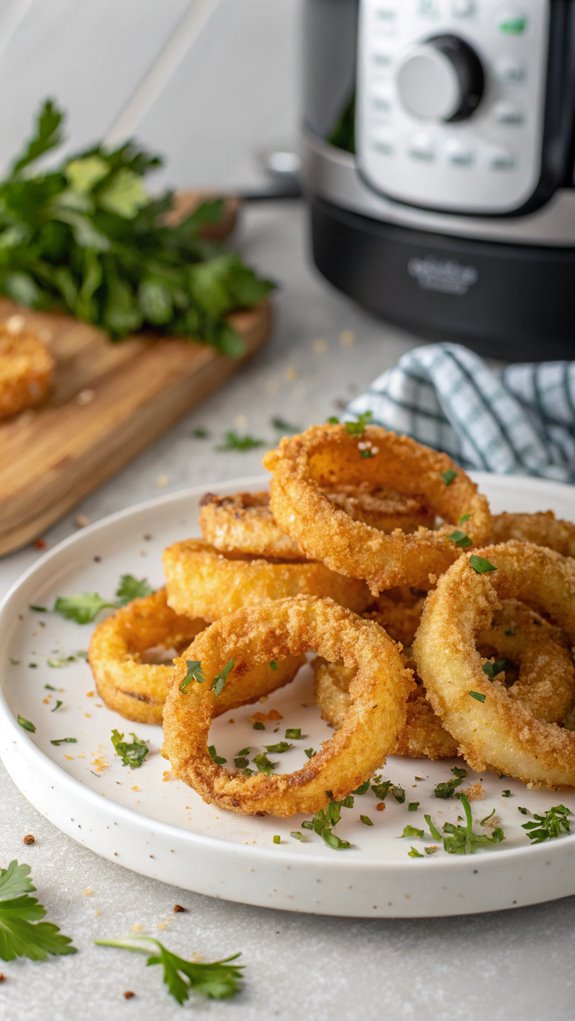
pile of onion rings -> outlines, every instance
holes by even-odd
[[[165,589],[123,607],[96,628],[88,655],[99,693],[109,707],[136,721],[164,724],[164,748],[175,776],[192,786],[205,800],[237,813],[286,815],[320,810],[330,798],[343,798],[367,780],[389,754],[432,759],[463,756],[472,768],[497,770],[536,786],[575,785],[575,670],[572,653],[575,628],[575,526],[551,513],[494,515],[473,481],[446,456],[376,426],[352,423],[311,427],[301,435],[287,437],[263,459],[271,474],[270,493],[205,494],[200,511],[201,538],[186,538],[164,550]],[[335,731],[305,765],[289,775],[224,768],[208,750],[210,720],[228,710],[254,702],[291,682],[311,652],[318,709]]]

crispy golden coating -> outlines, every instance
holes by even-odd
[[[369,592],[363,582],[336,574],[320,563],[312,561],[291,561],[269,560],[241,554],[222,553],[201,540],[186,540],[168,547],[164,552],[163,558],[169,604],[176,612],[195,617],[200,616],[212,621],[240,609],[258,604],[263,601],[302,595],[314,595],[333,598],[337,602],[359,612],[369,603]]]
[[[478,771],[493,768],[534,786],[551,787],[564,785],[575,786],[575,734],[557,724],[538,719],[497,677],[491,681],[484,670],[485,659],[477,649],[477,638],[491,625],[494,614],[503,599],[518,599],[534,607],[561,627],[570,646],[575,643],[575,570],[571,561],[546,548],[514,541],[480,550],[478,554],[496,569],[477,573],[470,555],[462,557],[439,580],[436,590],[428,595],[414,646],[417,668],[434,709],[457,742],[469,765]]]
[[[133,601],[97,626],[89,646],[89,660],[99,694],[108,706],[134,721],[157,724],[162,722],[163,708],[168,688],[174,672],[173,664],[145,662],[150,652],[169,654],[170,659],[207,626],[206,621],[179,616],[166,604],[166,589],[160,589],[153,595]],[[280,662],[274,670],[267,664],[257,667],[243,685],[237,689],[238,700],[218,701],[216,714],[255,700],[291,681],[304,661],[302,657],[292,657]],[[247,683],[247,697],[243,692]],[[250,694],[252,686],[255,694]]]
[[[350,434],[343,425],[314,426],[302,434],[282,439],[278,448],[264,456],[264,464],[272,474],[270,486],[272,512],[280,527],[298,543],[308,556],[323,562],[334,571],[365,580],[374,594],[398,585],[428,587],[432,578],[442,573],[463,551],[450,536],[460,527],[460,518],[465,517],[466,536],[475,545],[488,541],[491,531],[491,516],[486,498],[478,493],[476,484],[445,455],[436,452],[407,437],[397,435],[375,426],[367,426],[361,436]],[[402,494],[422,496],[432,512],[446,522],[438,530],[420,529],[411,535],[397,530],[388,535],[361,521],[355,521],[343,510],[334,506],[324,492],[325,487],[367,484],[374,488],[391,487]]]
[[[46,398],[51,388],[54,368],[54,359],[38,336],[30,331],[12,332],[4,325],[0,325],[0,419],[13,416],[28,408],[38,405]]]
[[[426,595],[408,588],[389,590],[378,597],[374,605],[365,615],[374,620],[383,627],[392,638],[407,649],[412,645],[420,620]]]
[[[207,801],[236,812],[246,814],[271,813],[282,817],[301,812],[315,812],[326,805],[329,792],[341,799],[372,775],[392,748],[405,724],[407,698],[413,682],[411,673],[403,665],[398,648],[378,625],[360,618],[327,598],[300,597],[267,602],[238,612],[213,624],[198,636],[176,664],[175,680],[170,687],[164,713],[165,750],[175,774],[195,789]],[[218,698],[208,683],[189,685],[184,693],[179,687],[186,673],[185,659],[201,660],[207,679],[215,677],[231,658],[235,664],[222,695],[229,689],[231,698],[240,678],[238,672],[288,656],[299,655],[313,649],[330,662],[341,662],[354,673],[349,686],[350,710],[339,729],[302,768],[290,774],[244,776],[240,771],[228,771],[215,763],[207,750],[209,729]]]
[[[226,495],[208,493],[201,499],[199,520],[203,538],[219,550],[268,557],[302,560],[306,557],[299,545],[279,528],[271,512],[269,492],[241,493]],[[363,521],[384,532],[390,532],[397,528],[410,532],[433,523],[433,516],[421,500],[414,496],[402,496],[391,491],[374,490],[364,484],[357,486],[345,486],[325,492],[329,500],[347,513],[354,520]]]
[[[564,556],[575,557],[575,523],[559,518],[551,511],[532,513],[503,513],[493,516],[492,526],[493,530],[492,541],[498,543],[513,540],[528,542],[547,547]]]
[[[458,744],[443,727],[440,720],[427,700],[423,686],[414,684],[407,705],[406,724],[390,754],[414,758],[440,759],[458,757]],[[329,664],[317,657],[313,662],[315,681],[315,696],[323,719],[336,729],[340,726],[349,711],[350,701],[349,693],[350,671],[337,664]]]

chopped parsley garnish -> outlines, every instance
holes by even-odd
[[[270,761],[266,753],[262,752],[254,756],[253,760],[252,760],[258,771],[267,775],[271,775],[278,765],[278,763]]]
[[[267,729],[266,728],[263,722],[259,721],[255,721],[253,724],[253,729],[256,730],[260,731],[264,731]]]
[[[288,728],[285,732],[285,736],[287,739],[298,740],[302,738],[301,728]]]
[[[153,591],[148,584],[146,579],[137,579],[131,575],[122,575],[115,593],[116,600],[103,599],[98,593],[83,593],[65,597],[58,597],[52,610],[67,619],[72,620],[79,624],[92,623],[101,611],[109,608],[116,609],[125,605],[133,599],[149,595]]]
[[[354,806],[355,800],[353,795],[348,795],[342,799],[340,803],[342,807],[349,808],[353,808]]]
[[[526,815],[530,814],[529,810],[527,808],[520,806],[518,806],[518,810],[521,814]]]
[[[218,755],[215,745],[210,745],[208,748],[208,752],[213,761],[218,765],[222,765],[227,762],[226,758]]]
[[[30,610],[39,613],[44,613],[48,612],[48,608],[47,607],[38,605],[30,604],[29,607]]]
[[[51,658],[47,659],[47,664],[50,668],[55,669],[63,668],[71,663],[74,663],[81,659],[88,657],[82,653],[75,653],[77,654],[72,654],[55,659]]]
[[[59,746],[65,744],[77,743],[77,739],[73,737],[66,737],[64,738],[51,740],[50,743],[55,746]]]
[[[472,690],[471,689],[468,693],[469,696],[482,703],[486,702],[486,695]]]
[[[290,750],[295,746],[287,741],[283,740],[274,744],[265,746],[267,752],[274,753],[283,753]]]
[[[471,518],[471,514],[467,513],[462,515],[459,519],[459,524],[463,524],[470,520]]]
[[[278,669],[278,665],[277,661],[273,660],[269,661],[269,666],[271,670],[275,671]]]
[[[70,938],[62,934],[56,924],[40,920],[46,917],[46,910],[35,898],[30,896],[36,889],[29,877],[31,871],[30,866],[13,861],[4,869],[0,869],[0,960],[11,961],[22,956],[36,961],[45,961],[49,955],[66,955],[76,953]]]
[[[420,853],[417,849],[412,846],[408,852],[408,856],[414,858],[422,858],[425,856],[424,855]]]
[[[411,802],[410,804],[409,802],[407,809],[409,812],[413,812],[417,810],[419,807],[420,803],[418,802]]]
[[[367,780],[357,788],[353,792],[354,795],[360,796],[365,794],[369,791],[370,787],[370,782],[371,781]]]
[[[370,448],[367,447],[360,449],[360,458],[367,459],[375,457],[375,451]]]
[[[426,814],[424,817],[429,829],[431,835],[434,840],[441,841],[443,840],[443,836],[439,830],[435,825],[430,815]]]
[[[391,780],[386,780],[382,781],[380,777],[376,777],[371,783],[371,789],[378,800],[384,801],[390,792],[397,803],[402,804],[405,802],[405,791],[401,786],[393,784]]]
[[[124,734],[113,728],[111,735],[111,741],[115,751],[122,761],[123,765],[135,769],[141,767],[149,752],[148,742],[140,739],[133,732],[129,735],[134,739],[130,742],[124,740]]]
[[[249,765],[249,758],[245,756],[238,756],[234,758],[234,765],[239,769],[246,769]]]
[[[179,686],[179,690],[183,693],[186,693],[189,685],[193,681],[200,683],[204,683],[206,679],[202,667],[201,661],[186,660],[186,673]]]
[[[444,472],[441,476],[446,486],[451,485],[457,476],[457,472],[453,469],[449,469]]]
[[[275,835],[274,835],[272,839],[274,844],[280,844],[281,842],[281,836],[277,834]]]
[[[434,854],[438,851],[438,847],[434,845],[430,845],[432,846],[426,846],[424,849],[425,853],[428,855]]]
[[[463,794],[458,795],[465,814],[465,826],[454,823],[445,823],[443,829],[445,835],[443,843],[446,852],[452,854],[473,854],[477,849],[499,843],[505,839],[504,832],[501,827],[495,828],[490,837],[486,834],[476,834],[473,830],[473,822],[471,808],[468,798]]]
[[[219,696],[223,690],[226,684],[228,676],[234,666],[234,660],[232,657],[224,666],[222,669],[214,678],[211,685],[211,690],[214,690],[216,696]]]
[[[209,438],[209,431],[204,427],[199,426],[192,429],[190,434],[195,438],[200,439],[205,439]]]
[[[472,541],[466,533],[458,529],[457,529],[448,535],[448,537],[454,544],[457,548],[466,548],[472,545]]]
[[[291,837],[301,842],[305,842],[305,838],[303,834],[299,831],[291,831],[290,834]]]
[[[280,417],[273,417],[271,420],[272,427],[279,432],[286,434],[296,434],[301,431],[300,427],[291,424]]]
[[[313,758],[316,754],[315,750],[311,747],[310,748],[306,748],[304,751],[307,758],[309,759]]]
[[[424,838],[424,830],[419,828],[414,827],[410,825],[405,826],[401,835],[402,838],[413,837]]]
[[[327,418],[326,421],[327,424],[340,424],[340,419],[338,416],[332,415]]]
[[[484,673],[488,676],[490,680],[494,680],[497,676],[499,674],[505,671],[509,667],[508,661],[504,658],[491,662],[489,661],[484,664],[482,668]]]
[[[534,813],[533,821],[521,825],[526,830],[528,838],[534,843],[540,843],[550,839],[555,839],[564,834],[571,832],[569,818],[572,814],[571,810],[562,804],[558,804],[546,811],[544,815]]]
[[[347,433],[353,436],[361,436],[364,434],[366,425],[372,420],[373,414],[370,410],[357,415],[355,421],[346,421],[344,424]]]
[[[237,451],[244,452],[261,447],[265,445],[264,441],[258,438],[248,435],[240,435],[236,432],[232,430],[227,430],[221,444],[215,448],[218,452],[233,451]]]
[[[365,825],[371,828],[374,824],[372,820],[369,816],[365,815],[361,814],[363,815],[360,815],[360,821]]]
[[[19,714],[18,713],[17,720],[18,724],[24,729],[32,733],[36,732],[36,725]]]
[[[451,770],[454,774],[454,778],[450,780],[438,783],[434,789],[434,797],[442,799],[448,799],[454,796],[455,791],[461,784],[467,775],[467,771],[459,767],[455,767]]]
[[[511,797],[511,790],[509,789],[507,789],[502,791],[502,797],[507,798]]]
[[[476,573],[481,574],[495,572],[497,568],[488,560],[475,554],[470,556],[469,562],[470,566]]]
[[[148,966],[157,964],[163,966],[163,981],[168,991],[180,1005],[187,1001],[191,991],[208,999],[225,999],[234,996],[241,990],[243,981],[243,965],[234,964],[241,954],[236,954],[216,962],[187,961],[170,951],[159,941],[151,937],[137,937],[148,945],[128,943],[123,941],[101,940],[95,941],[96,945],[116,948],[146,954]],[[150,946],[155,947],[154,951],[150,953]]]
[[[58,699],[55,704],[53,708],[52,707],[51,712],[54,712],[58,710],[63,705],[63,701]]]
[[[58,689],[55,687],[49,684],[45,684],[44,687],[45,690],[50,690],[48,691],[56,692]]]
[[[334,833],[333,828],[340,822],[342,802],[336,801],[331,797],[326,807],[315,814],[311,820],[304,820],[302,823],[302,828],[311,830],[321,837],[326,845],[335,850],[347,849],[352,846],[349,841],[343,840]]]

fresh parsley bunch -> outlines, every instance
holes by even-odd
[[[62,934],[56,925],[42,920],[46,915],[46,909],[31,895],[36,889],[29,877],[31,870],[28,865],[20,864],[14,860],[4,869],[0,869],[0,960],[11,961],[19,957],[26,957],[32,960],[43,961],[50,955],[67,955],[76,953],[70,938]]]
[[[0,291],[18,303],[38,309],[65,311],[104,330],[114,342],[135,331],[150,329],[201,340],[228,355],[241,355],[244,342],[226,318],[233,310],[253,307],[269,293],[272,284],[256,275],[237,255],[199,236],[202,228],[221,219],[223,201],[210,200],[176,223],[169,216],[175,204],[171,192],[154,198],[147,194],[143,178],[163,162],[129,141],[114,150],[100,144],[67,158],[53,169],[36,170],[36,161],[59,147],[63,140],[63,112],[48,99],[39,112],[33,135],[0,184]]]

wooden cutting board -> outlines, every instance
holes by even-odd
[[[15,314],[22,316],[27,326],[41,332],[56,359],[55,387],[50,398],[43,406],[0,424],[0,556],[17,549],[36,538],[95,488],[118,471],[207,395],[225,382],[268,338],[271,328],[271,305],[266,301],[253,310],[234,314],[230,320],[244,338],[247,353],[240,359],[229,359],[205,346],[178,339],[135,336],[119,344],[111,344],[101,332],[68,316],[33,312],[0,299],[0,322]],[[217,232],[220,237],[233,228],[238,207],[231,202]],[[198,202],[198,195],[186,194],[180,206],[184,210]]]

